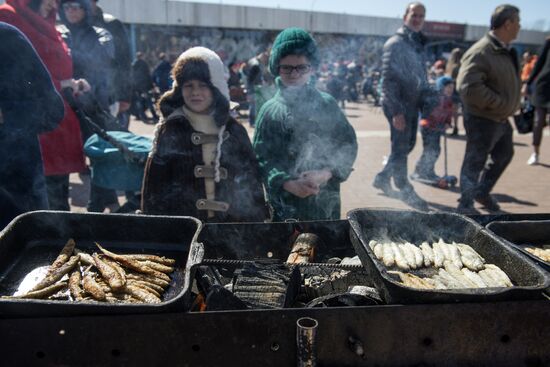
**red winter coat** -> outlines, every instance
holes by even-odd
[[[70,56],[68,48],[55,28],[56,11],[52,11],[46,19],[28,7],[31,0],[6,0],[6,4],[0,5],[0,21],[8,23],[20,29],[29,39],[48,70],[57,90],[60,91],[60,81],[72,78],[73,72],[72,60]],[[79,123],[74,112],[65,101],[65,115],[63,120],[55,130],[40,135],[40,140],[45,176],[62,175],[82,171],[85,167],[82,141]]]

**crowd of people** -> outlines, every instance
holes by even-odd
[[[188,47],[176,58],[162,51],[152,71],[143,51],[139,51],[132,63],[128,38],[122,22],[101,10],[96,0],[8,0],[0,8],[0,32],[5,43],[0,59],[0,139],[4,157],[0,163],[0,205],[0,228],[19,213],[40,209],[69,210],[69,174],[87,172],[83,146],[97,130],[128,130],[130,113],[143,122],[157,124],[151,151],[145,163],[142,190],[126,192],[126,197],[144,214],[191,215],[206,221],[223,222],[339,219],[340,215],[340,184],[351,175],[358,148],[355,132],[343,112],[346,101],[358,101],[360,94],[371,96],[375,105],[380,105],[389,124],[391,152],[383,170],[377,174],[372,186],[387,193],[395,186],[402,200],[417,210],[429,210],[427,203],[416,193],[409,179],[437,181],[434,165],[440,154],[440,138],[449,129],[458,134],[458,115],[462,112],[467,142],[460,177],[461,197],[456,211],[475,215],[474,201],[493,212],[501,209],[490,192],[513,157],[511,116],[518,111],[522,97],[534,105],[533,154],[527,164],[537,164],[549,105],[550,39],[538,55],[525,55],[522,66],[511,44],[520,31],[519,9],[508,4],[497,7],[491,17],[490,31],[468,50],[454,49],[447,60],[430,61],[425,48],[427,40],[422,32],[427,8],[420,2],[408,3],[401,28],[386,41],[377,59],[369,55],[370,67],[366,68],[363,60],[323,59],[317,42],[306,30],[291,27],[280,32],[271,45],[247,60],[227,60],[227,53],[198,45]],[[115,189],[91,183],[88,211],[101,212],[118,201]],[[235,99],[248,110],[249,125],[255,129],[252,143],[241,123],[235,119]],[[408,154],[414,149],[419,128],[424,150],[410,177],[407,168]]]

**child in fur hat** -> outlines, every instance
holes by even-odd
[[[315,41],[305,30],[298,28],[289,28],[282,31],[277,37],[272,47],[269,63],[270,72],[276,77],[277,93],[259,111],[253,144],[267,190],[269,202],[274,209],[274,220],[293,218],[301,220],[324,220],[340,218],[340,183],[346,180],[350,174],[357,154],[357,144],[355,132],[338,106],[336,101],[331,96],[316,89],[311,79],[315,69],[319,64],[319,56]]]
[[[173,87],[160,98],[159,105],[164,120],[157,126],[153,148],[146,164],[142,193],[142,209],[145,214],[187,215],[211,222],[263,221],[267,215],[262,185],[260,181],[255,157],[246,130],[230,116],[228,87],[225,79],[223,63],[213,51],[202,47],[194,47],[181,54],[172,69]]]

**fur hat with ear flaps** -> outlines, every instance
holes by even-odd
[[[318,67],[320,59],[317,46],[314,40],[308,32],[300,28],[287,28],[279,33],[272,45],[269,62],[269,69],[272,75],[277,76],[279,75],[279,64],[281,59],[289,55],[298,55],[307,57],[313,67]]]
[[[224,125],[229,117],[229,91],[225,75],[223,63],[217,54],[211,50],[203,47],[194,47],[184,52],[179,56],[174,65],[172,71],[172,77],[174,81],[172,89],[164,94],[159,101],[159,107],[164,117],[168,117],[173,111],[184,104],[182,93],[182,85],[186,82],[192,80],[198,80],[206,83],[210,86],[213,96],[212,114],[218,126]]]

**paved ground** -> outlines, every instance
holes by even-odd
[[[349,103],[345,110],[347,117],[357,131],[359,151],[352,175],[342,186],[342,218],[351,209],[365,207],[384,207],[405,209],[409,207],[396,198],[386,196],[370,185],[376,173],[381,170],[384,157],[389,154],[389,131],[386,120],[380,109],[364,102],[356,104]],[[550,187],[550,158],[545,158],[546,145],[550,144],[546,131],[542,147],[542,158],[539,166],[527,166],[526,162],[531,152],[531,135],[515,135],[515,157],[492,192],[501,205],[503,211],[513,213],[535,213],[550,212],[550,196],[546,194]],[[432,210],[443,211],[453,211],[456,207],[459,194],[458,188],[451,190],[443,190],[417,183],[413,183],[419,195],[428,201]],[[84,211],[87,197],[87,177],[75,174],[71,178],[71,210],[80,212]],[[458,176],[465,148],[464,130],[462,129],[458,137],[454,137],[448,142],[449,160],[449,173]],[[139,135],[152,136],[154,127],[133,119],[129,129]],[[409,157],[409,172],[411,171],[422,150],[420,134],[417,145]],[[436,170],[437,174],[443,174],[443,156],[437,161]],[[251,136],[254,132],[245,124]],[[119,198],[122,203],[124,197],[121,195]]]

